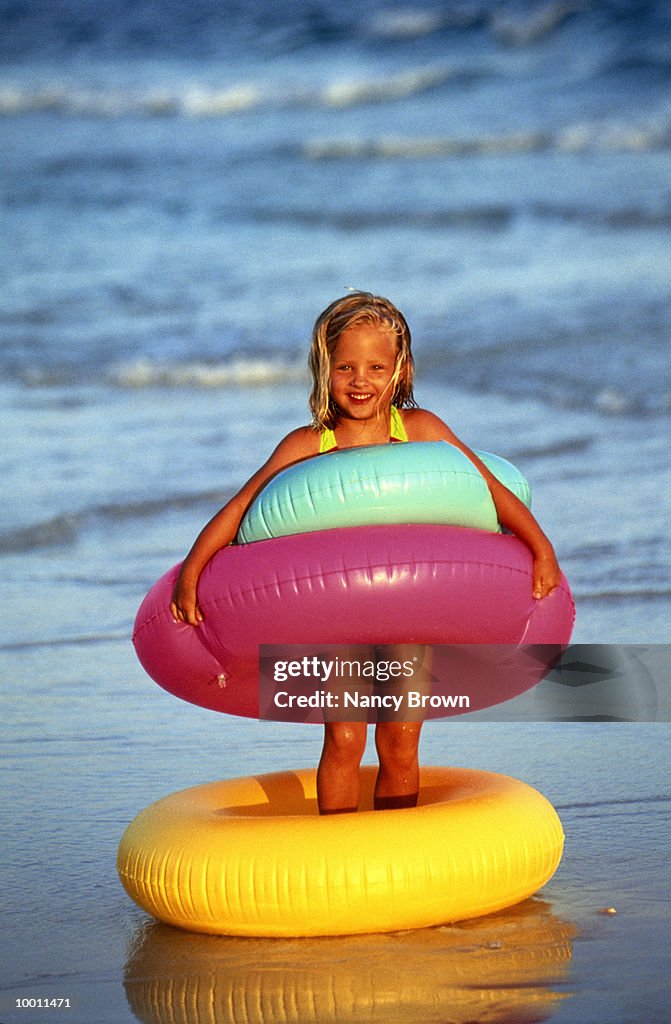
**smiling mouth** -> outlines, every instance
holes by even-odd
[[[362,403],[369,400],[374,397],[372,393],[350,393],[349,396],[351,400]]]

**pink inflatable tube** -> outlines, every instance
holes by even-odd
[[[497,645],[477,648],[477,672],[471,659],[464,675],[474,684],[469,711],[500,703],[535,685],[548,672],[548,659],[533,656],[535,645],[557,645],[557,654],[570,639],[575,610],[567,580],[542,602],[532,598],[532,561],[530,551],[517,538],[464,527],[404,524],[345,528],[289,536],[221,549],[208,564],[199,582],[199,600],[205,621],[197,628],[174,622],[168,607],[179,566],[172,569],[153,587],[138,610],[133,639],[139,659],[150,676],[167,691],[194,704],[233,715],[259,717],[259,645],[309,645],[414,643],[444,645]],[[440,647],[434,648],[434,687],[454,689],[455,660],[442,680]],[[426,717],[442,717],[462,711],[428,707]],[[318,712],[310,720],[323,720]]]

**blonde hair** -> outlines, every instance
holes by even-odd
[[[411,350],[411,336],[409,327],[402,313],[387,299],[362,291],[355,291],[331,303],[318,317],[313,328],[311,348],[308,360],[313,384],[309,402],[313,418],[312,424],[315,429],[334,429],[338,418],[338,409],[332,398],[330,390],[331,359],[340,336],[355,324],[373,324],[397,336],[398,346],[394,371],[391,382],[391,403],[398,407],[413,407],[417,405],[413,395],[414,361]]]

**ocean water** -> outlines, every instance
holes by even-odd
[[[467,443],[511,458],[531,480],[536,515],[552,539],[577,600],[576,642],[654,645],[669,642],[670,513],[671,16],[664,2],[349,2],[108,2],[0,2],[0,235],[0,356],[2,621],[4,954],[0,1021],[34,1021],[17,997],[71,997],[73,1010],[40,1009],[38,1020],[106,1024],[157,1018],[131,992],[138,964],[170,991],[170,970],[155,967],[188,956],[198,978],[215,947],[150,932],[115,880],[114,849],[125,824],[142,806],[166,792],[213,778],[316,762],[319,730],[224,719],[169,698],[145,678],[128,642],[135,610],[151,583],[182,556],[203,523],[264,459],[284,432],[307,421],[307,344],[315,315],[350,286],[386,294],[404,310],[413,330],[418,401],[442,416]],[[459,976],[471,950],[531,937],[521,975],[509,967],[481,990],[492,1018],[621,1024],[666,1020],[669,888],[661,853],[669,839],[668,724],[488,724],[466,722],[426,726],[422,759],[505,771],[538,785],[559,807],[568,835],[566,859],[529,918],[506,920],[450,933],[437,951]],[[227,946],[229,959],[320,963],[317,951],[294,945],[283,952]],[[456,995],[435,996],[430,1008],[412,998],[397,1020],[442,1020]],[[568,948],[561,967],[528,988],[542,949]],[[372,1000],[339,1012],[339,1020],[377,1020]],[[344,944],[328,953],[345,965],[361,960],[361,946]],[[515,993],[531,992],[523,1010],[501,1002],[505,976]],[[539,940],[535,914],[553,927]],[[385,964],[390,950],[365,947]],[[468,1002],[469,1020],[486,1011]]]

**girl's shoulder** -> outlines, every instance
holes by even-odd
[[[296,428],[285,436],[277,445],[267,460],[248,481],[243,490],[253,497],[257,490],[266,483],[272,476],[291,465],[312,457],[319,453],[319,433],[310,426]]]
[[[402,415],[409,441],[423,441],[444,440],[454,443],[455,435],[448,425],[439,417],[429,410],[421,408],[402,409]]]
[[[288,463],[319,454],[320,442],[320,432],[310,425],[295,428],[280,441],[275,450],[275,455],[285,459]]]

